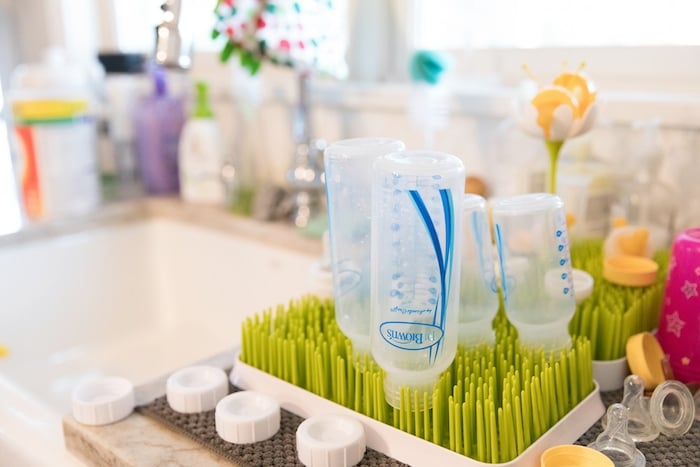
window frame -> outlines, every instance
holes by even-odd
[[[507,86],[514,86],[527,77],[521,66],[525,63],[543,85],[563,69],[576,70],[581,62],[585,62],[584,72],[590,74],[600,89],[607,89],[611,92],[626,92],[679,95],[700,93],[700,46],[640,46],[638,47],[583,47],[575,48],[497,49],[454,50],[449,52],[456,60],[455,67],[460,74],[480,78],[498,76],[501,83]]]

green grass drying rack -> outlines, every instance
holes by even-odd
[[[341,332],[336,324],[332,302],[310,296],[248,318],[243,326],[241,353],[232,373],[232,382],[243,389],[260,390],[277,398],[283,408],[304,417],[329,413],[349,413],[363,421],[368,446],[400,461],[414,465],[493,465],[511,466],[536,464],[542,451],[550,446],[574,442],[603,415],[604,409],[592,372],[591,342],[584,337],[574,339],[572,348],[555,355],[520,347],[514,329],[500,312],[494,322],[496,346],[459,349],[452,365],[442,374],[432,393],[402,392],[400,409],[393,408],[385,402],[383,390],[384,373],[369,357],[353,358],[351,343]]]
[[[603,239],[588,239],[575,242],[571,247],[572,267],[587,271],[596,281],[592,295],[579,304],[570,323],[570,333],[575,336],[584,336],[590,339],[593,359],[599,361],[608,361],[623,358],[625,354],[625,346],[629,337],[640,332],[651,331],[657,326],[662,302],[669,261],[669,253],[668,249],[660,250],[655,254],[654,259],[659,265],[656,282],[649,287],[629,287],[610,283],[603,278]]]

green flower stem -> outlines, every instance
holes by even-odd
[[[549,177],[548,191],[553,194],[556,194],[556,185],[557,165],[560,151],[564,141],[554,141],[547,140],[545,143],[548,151],[550,164]]]

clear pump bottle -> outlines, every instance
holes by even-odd
[[[184,106],[181,98],[169,92],[167,78],[165,70],[156,67],[153,71],[154,85],[154,94],[142,97],[134,113],[135,137],[138,165],[142,181],[148,194],[174,194],[179,193],[178,147],[182,129],[185,122]]]

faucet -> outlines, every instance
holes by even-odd
[[[325,178],[323,162],[323,152],[327,143],[321,139],[312,139],[311,134],[309,103],[309,90],[310,72],[299,72],[299,97],[293,112],[293,133],[295,144],[293,163],[287,174],[288,181],[291,186],[292,214],[291,212],[292,222],[298,227],[306,227],[311,220],[325,210]]]
[[[191,64],[191,59],[190,55],[191,45],[189,38],[183,38],[180,29],[180,25],[182,4],[182,0],[164,0],[160,7],[163,12],[162,21],[156,28],[155,62],[160,65],[170,68],[182,69],[184,70],[189,68]]]

